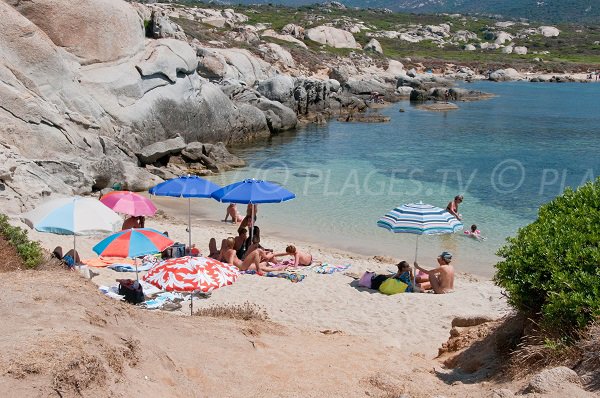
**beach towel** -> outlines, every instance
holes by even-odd
[[[339,265],[332,265],[325,263],[323,263],[323,264],[314,268],[314,272],[321,274],[332,274],[336,272],[342,272],[348,270],[351,266],[351,264]]]
[[[114,264],[135,264],[134,260],[126,258],[110,257],[99,257],[97,258],[93,258],[82,260],[82,263],[91,267],[104,268]]]
[[[137,270],[136,269],[135,265],[123,264],[114,264],[107,267],[105,268],[111,269],[117,272],[134,272]],[[150,269],[155,265],[152,263],[146,263],[142,264],[137,267],[138,272],[151,270]]]
[[[265,275],[268,277],[274,277],[288,279],[290,282],[295,283],[301,282],[306,276],[301,274],[282,272],[269,272]]]

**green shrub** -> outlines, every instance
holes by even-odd
[[[516,237],[508,239],[508,243],[497,252],[504,260],[496,264],[497,271],[494,278],[495,282],[507,291],[509,303],[517,309],[533,316],[540,316],[543,326],[574,332],[582,329],[596,317],[600,316],[600,177],[596,181],[587,183],[575,191],[569,188],[560,196],[540,208],[538,219],[531,224],[519,230]]]
[[[44,258],[43,250],[38,242],[29,241],[27,232],[21,228],[10,225],[8,221],[8,217],[4,214],[0,214],[0,234],[11,244],[16,248],[17,252],[27,267],[34,268],[38,266],[43,262]]]

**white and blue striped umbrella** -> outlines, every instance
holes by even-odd
[[[377,225],[395,233],[409,233],[421,235],[432,235],[453,233],[462,229],[464,225],[452,215],[444,209],[427,204],[420,203],[416,204],[406,204],[396,208],[384,215],[377,223]]]
[[[417,235],[415,251],[415,262],[417,261],[418,253],[418,239],[419,235],[431,235],[448,234],[453,233],[462,229],[463,225],[459,220],[444,209],[427,204],[419,203],[416,204],[412,203],[403,205],[394,209],[383,216],[377,223],[378,226],[386,229],[395,233],[408,233]],[[413,285],[415,285],[416,271],[413,274]]]

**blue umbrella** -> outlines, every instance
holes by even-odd
[[[187,175],[165,181],[148,190],[150,194],[158,196],[164,196],[184,198],[188,198],[188,219],[189,247],[190,250],[192,243],[191,234],[191,198],[210,198],[212,193],[220,188],[219,186],[209,181],[194,175]]]
[[[219,202],[247,204],[280,203],[294,199],[296,195],[277,184],[272,182],[262,180],[250,179],[246,179],[226,186],[213,192],[211,196]],[[249,233],[250,240],[252,239],[253,229],[251,227]],[[254,220],[254,214],[251,215],[251,220]],[[252,206],[252,213],[254,212],[254,206]]]
[[[377,221],[377,225],[390,231],[396,233],[409,233],[417,235],[415,255],[415,262],[417,261],[418,251],[418,239],[419,235],[435,235],[453,233],[463,228],[463,224],[447,211],[444,209],[420,202],[416,204],[406,204],[396,208],[384,215],[381,219]]]

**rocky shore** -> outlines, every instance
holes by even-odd
[[[30,208],[39,199],[57,193],[65,195],[88,194],[109,188],[117,183],[130,190],[144,190],[164,179],[185,173],[205,175],[244,165],[244,161],[230,154],[227,147],[265,137],[308,123],[325,123],[332,118],[344,121],[384,122],[385,118],[368,109],[377,107],[368,100],[375,91],[387,102],[405,98],[420,102],[449,99],[459,101],[486,98],[486,94],[452,87],[455,80],[585,81],[586,75],[526,75],[513,69],[482,71],[450,64],[435,68],[407,59],[401,61],[384,58],[378,37],[386,32],[371,31],[369,44],[362,49],[353,36],[367,27],[355,21],[344,29],[324,23],[308,29],[291,23],[278,31],[264,24],[251,24],[249,16],[230,9],[189,7],[168,3],[144,4],[119,0],[83,1],[76,7],[66,0],[34,0],[27,2],[0,0],[0,14],[6,23],[0,42],[0,198],[7,213],[19,213]],[[439,36],[441,41],[456,40],[467,33],[431,26],[399,34],[406,39]],[[351,50],[339,56],[314,48],[315,44],[325,48]]]

